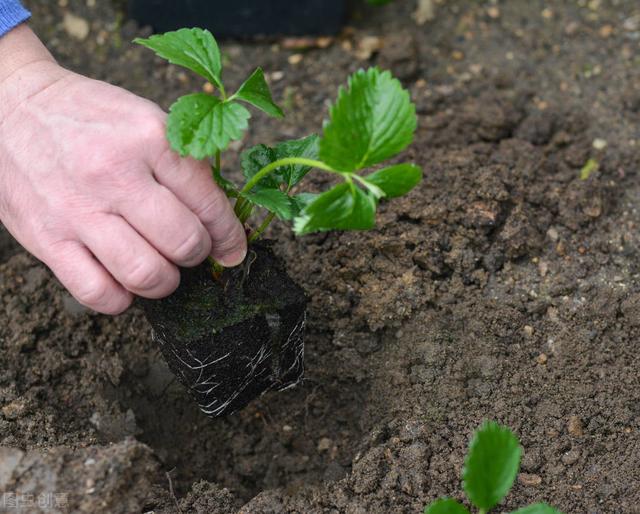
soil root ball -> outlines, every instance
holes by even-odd
[[[244,262],[236,268],[227,269],[215,280],[207,262],[195,268],[181,270],[181,284],[174,294],[162,300],[141,300],[146,316],[154,329],[154,336],[171,370],[191,392],[203,412],[212,417],[230,414],[244,407],[255,398],[269,390],[282,390],[297,384],[303,376],[304,331],[307,299],[302,289],[288,276],[280,259],[275,256],[268,241],[261,241],[252,245]]]

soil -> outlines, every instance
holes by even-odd
[[[264,67],[289,116],[282,123],[255,116],[252,135],[225,158],[226,169],[237,169],[237,152],[256,142],[269,143],[319,130],[329,100],[350,71],[373,63],[392,70],[410,88],[420,116],[417,140],[404,157],[425,167],[425,180],[410,196],[382,205],[377,229],[366,233],[330,233],[294,239],[288,227],[274,226],[275,251],[289,263],[289,272],[309,296],[305,381],[294,389],[265,395],[232,417],[213,420],[202,415],[183,387],[173,379],[138,309],[112,319],[80,308],[42,265],[20,250],[0,266],[0,471],[0,491],[65,494],[62,512],[252,513],[416,513],[439,495],[461,497],[460,472],[470,433],[486,418],[509,425],[520,436],[524,450],[522,471],[512,492],[497,511],[507,512],[532,501],[547,501],[567,513],[640,513],[640,358],[639,213],[640,83],[640,8],[636,0],[438,2],[434,19],[419,26],[411,16],[414,4],[406,0],[378,9],[362,9],[348,29],[327,47],[298,50],[301,40],[225,41],[228,82],[238,85],[258,63]],[[62,63],[83,73],[124,86],[167,107],[176,96],[204,84],[128,42],[145,33],[109,2],[26,0],[35,15],[33,25]],[[580,172],[590,158],[598,161],[598,169],[583,179]],[[89,34],[76,28],[88,22]],[[320,176],[311,187],[325,186]]]

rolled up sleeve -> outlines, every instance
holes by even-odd
[[[5,34],[15,27],[28,19],[32,14],[17,0],[0,0],[0,36]]]

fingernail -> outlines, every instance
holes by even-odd
[[[246,248],[232,253],[227,254],[222,257],[218,258],[217,259],[219,263],[226,267],[231,267],[236,266],[243,262],[245,258],[247,253],[247,249]]]

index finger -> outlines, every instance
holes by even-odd
[[[191,158],[182,158],[168,148],[168,144],[153,168],[154,176],[158,182],[172,191],[178,199],[186,205],[192,212],[196,214],[210,234],[212,241],[212,257],[225,266],[235,266],[243,261],[247,252],[247,241],[244,228],[236,216],[228,199],[220,187],[214,182],[210,167],[205,161],[197,161]]]

